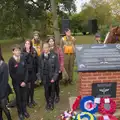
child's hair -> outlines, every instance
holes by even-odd
[[[2,55],[1,44],[0,46],[0,60],[4,61],[4,59]]]
[[[16,44],[12,46],[12,51],[14,51],[16,49],[22,50],[21,49],[20,45]]]
[[[55,37],[49,37],[47,41],[48,44],[51,39],[54,41],[54,46],[56,46],[56,44]]]
[[[70,31],[69,27],[68,29],[67,27],[64,31],[65,36],[66,34],[66,32]]]
[[[51,39],[54,41],[54,49],[58,49],[56,48],[58,47],[55,40],[55,37],[49,37],[47,41],[48,44]]]
[[[51,36],[49,38],[48,36],[47,43],[50,41],[51,38],[54,42],[55,44],[55,37]]]
[[[49,45],[47,46],[50,47],[49,43],[48,44],[47,42],[43,43],[43,47],[45,45]]]
[[[30,52],[33,53],[33,48],[32,50],[33,46],[32,41],[28,39],[25,41],[25,43],[28,42],[30,43]],[[24,45],[23,52],[26,52],[26,49]]]

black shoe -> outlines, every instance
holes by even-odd
[[[16,99],[15,99],[11,101],[10,101],[7,106],[7,107],[11,108],[16,107]]]
[[[68,85],[68,81],[65,81],[64,84],[66,87]]]
[[[59,103],[60,99],[60,97],[56,97],[55,99],[55,103]]]
[[[50,110],[50,105],[48,103],[45,108],[47,111]]]
[[[73,83],[71,79],[69,82],[70,85],[73,85]]]
[[[24,117],[21,113],[19,116],[19,120],[24,120]]]
[[[34,106],[38,105],[37,104],[34,100],[30,103]]]
[[[33,104],[31,103],[29,103],[27,104],[29,108],[33,108]]]
[[[54,110],[54,104],[51,104],[50,106],[50,110]]]
[[[24,112],[24,116],[27,118],[31,117],[30,116],[28,112]]]

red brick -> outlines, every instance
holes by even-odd
[[[91,76],[87,79],[90,80],[97,80],[98,78],[94,76],[95,77],[91,77]]]
[[[82,83],[85,84],[89,82],[90,85],[90,81],[88,80],[86,80],[82,79],[81,83],[82,85]]]
[[[84,77],[83,79],[82,77],[82,80],[86,80],[85,81],[90,79],[88,77]]]
[[[109,76],[106,78],[111,79],[115,80],[113,79],[119,79],[115,76]]]
[[[112,82],[112,80],[108,79],[104,79],[103,82]]]
[[[112,75],[112,72],[107,72],[105,73],[103,74],[105,75]]]
[[[97,78],[99,79],[107,79],[107,77],[103,76],[99,77]]]
[[[117,82],[117,87],[120,87],[120,81],[118,84]]]
[[[113,72],[112,75],[120,75],[120,72]]]

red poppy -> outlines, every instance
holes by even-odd
[[[18,64],[17,64],[13,67],[17,68],[18,66]]]
[[[106,116],[111,120],[118,120],[115,116],[111,115],[104,115]],[[101,116],[97,119],[100,120],[105,120],[105,117],[103,116]]]
[[[105,114],[114,114],[116,110],[116,105],[115,101],[111,98],[101,98],[99,107],[98,108],[100,113],[104,115]],[[108,109],[105,108],[105,99],[109,99],[110,103],[108,103],[110,106],[110,108]]]
[[[74,111],[78,108],[80,104],[81,96],[77,96],[77,97],[72,106],[72,110]]]

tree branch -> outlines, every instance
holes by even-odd
[[[33,0],[30,0],[32,3],[36,5],[40,8],[41,7],[38,3]]]

